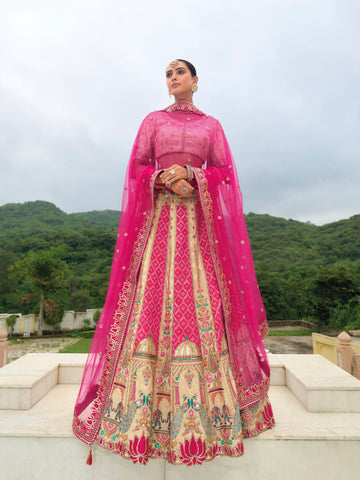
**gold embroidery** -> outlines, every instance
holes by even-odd
[[[243,454],[242,436],[254,436],[274,424],[269,403],[266,396],[243,411],[239,407],[235,382],[230,366],[226,336],[222,337],[220,354],[214,329],[214,321],[199,243],[194,222],[194,206],[199,200],[197,195],[187,198],[160,192],[156,202],[153,227],[149,234],[138,279],[138,286],[135,293],[131,281],[125,282],[119,301],[118,315],[111,332],[104,371],[110,375],[107,381],[102,383],[98,403],[107,398],[95,440],[101,446],[139,463],[146,463],[149,458],[164,458],[175,464],[192,464],[211,459],[218,455],[239,456]],[[189,248],[192,269],[194,296],[197,306],[197,318],[201,347],[201,353],[196,343],[186,340],[179,344],[172,359],[172,334],[174,287],[174,270],[176,239],[177,209],[181,204],[187,207],[189,239]],[[154,237],[163,206],[172,209],[169,223],[166,264],[168,282],[164,286],[163,308],[160,323],[158,350],[153,339],[148,337],[139,342],[135,352],[133,347],[140,317],[139,312],[142,307],[148,270],[147,263],[151,258]],[[126,324],[124,314],[133,293],[134,305],[122,354],[115,364],[110,365],[110,353],[115,358],[116,348],[123,344]],[[138,234],[139,245],[133,250],[139,252],[142,237],[146,235],[146,228]],[[108,394],[105,390],[106,382],[111,386]],[[132,278],[135,272],[129,272],[128,279]],[[116,373],[112,378],[112,367]]]

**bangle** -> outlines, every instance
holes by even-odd
[[[191,182],[193,180],[194,176],[194,174],[191,166],[187,164],[185,164],[185,166],[187,170],[188,178],[187,177],[188,182]]]

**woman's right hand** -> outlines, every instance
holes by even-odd
[[[178,195],[186,197],[191,196],[191,195],[194,190],[194,189],[189,182],[188,182],[184,179],[179,179],[171,184],[171,190]]]

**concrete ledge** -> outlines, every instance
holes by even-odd
[[[29,409],[49,392],[53,388],[58,384],[80,384],[82,377],[84,367],[88,354],[37,353],[28,353],[17,360],[7,365],[0,369],[0,409]],[[271,385],[285,385],[285,369],[283,364],[277,358],[271,359]]]
[[[0,369],[0,409],[29,409],[34,405],[59,383],[80,383],[87,354],[28,353],[17,360],[8,364]]]
[[[66,478],[79,480],[92,479],[112,480],[116,478],[127,478],[133,480],[157,480],[161,479],[172,480],[210,480],[223,477],[230,480],[244,478],[255,480],[315,480],[324,478],[328,480],[353,477],[358,468],[358,453],[360,449],[360,413],[312,413],[307,411],[286,386],[271,386],[269,394],[276,422],[275,426],[256,437],[244,439],[244,455],[239,458],[222,457],[200,466],[191,467],[167,465],[163,460],[152,460],[144,467],[94,445],[93,450],[93,466],[86,465],[88,447],[72,435],[71,425],[73,409],[79,385],[62,384],[55,387],[30,410],[14,411],[0,410],[0,444],[2,471],[7,480],[23,479],[30,480],[54,480]]]
[[[58,364],[54,359],[38,356],[43,354],[28,354],[0,369],[0,409],[29,409],[43,397],[48,392],[58,384]]]
[[[319,355],[297,354],[275,354],[267,353],[271,370],[270,386],[287,386],[291,391],[310,412],[360,412],[360,381],[339,367]],[[0,409],[29,409],[48,393],[58,384],[80,384],[87,354],[37,353],[30,353],[0,369]]]
[[[286,385],[286,378],[285,373],[286,373],[285,369],[284,364],[281,360],[281,356],[276,356],[270,353],[267,353],[268,358],[270,367],[270,385],[273,386],[277,386]]]
[[[286,372],[286,385],[300,401],[309,412],[360,412],[360,381],[356,378],[332,363],[320,355],[292,354],[287,355],[273,355],[274,358],[280,357]]]
[[[247,478],[254,480],[306,480],[318,479],[337,480],[341,478],[353,477],[358,468],[357,461],[360,448],[360,413],[355,411],[341,412],[315,412],[313,403],[320,402],[327,408],[334,402],[344,402],[352,408],[359,392],[360,382],[319,355],[268,355],[271,368],[271,384],[269,395],[276,423],[274,427],[256,437],[244,439],[244,455],[239,458],[222,457],[196,467],[172,466],[161,460],[152,460],[144,467],[94,445],[92,467],[85,464],[89,448],[72,434],[72,415],[87,354],[29,354],[0,370],[0,399],[11,394],[24,395],[24,389],[32,392],[34,396],[30,398],[31,407],[18,409],[0,409],[0,436],[1,470],[7,480],[54,480],[66,478],[112,480],[119,477],[134,480],[160,480],[179,480],[185,477],[189,480],[209,480],[224,477],[228,480]],[[38,384],[42,385],[42,397],[33,403],[35,396],[39,397]],[[343,398],[335,399],[334,393],[342,394]],[[56,377],[57,385],[52,386]]]

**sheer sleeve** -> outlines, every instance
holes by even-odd
[[[127,171],[122,203],[122,210],[127,209],[129,201],[133,194],[139,195],[143,186],[149,195],[153,195],[154,191],[154,185],[156,177],[161,170],[156,170],[156,166],[154,148],[156,125],[156,117],[153,113],[149,113],[144,119],[141,124],[136,136],[131,153]]]
[[[226,199],[228,204],[227,207],[231,209],[230,201],[233,200],[233,205],[236,209],[230,214],[233,218],[237,216],[239,212],[239,207],[242,212],[242,196],[239,184],[235,163],[226,137],[223,129],[219,121],[214,119],[214,123],[213,127],[210,131],[210,147],[205,170],[207,176],[211,177],[212,184],[217,186],[217,199],[221,204],[221,208],[224,209]]]
[[[224,167],[227,163],[227,153],[229,149],[225,135],[222,127],[220,123],[216,120],[213,128],[211,131],[211,140],[209,152],[209,162],[210,166],[219,167]]]
[[[136,136],[131,156],[134,160],[133,165],[133,174],[135,178],[138,175],[140,171],[145,168],[149,171],[149,167],[155,172],[154,140],[155,136],[155,121],[153,116],[149,113],[142,122]]]

